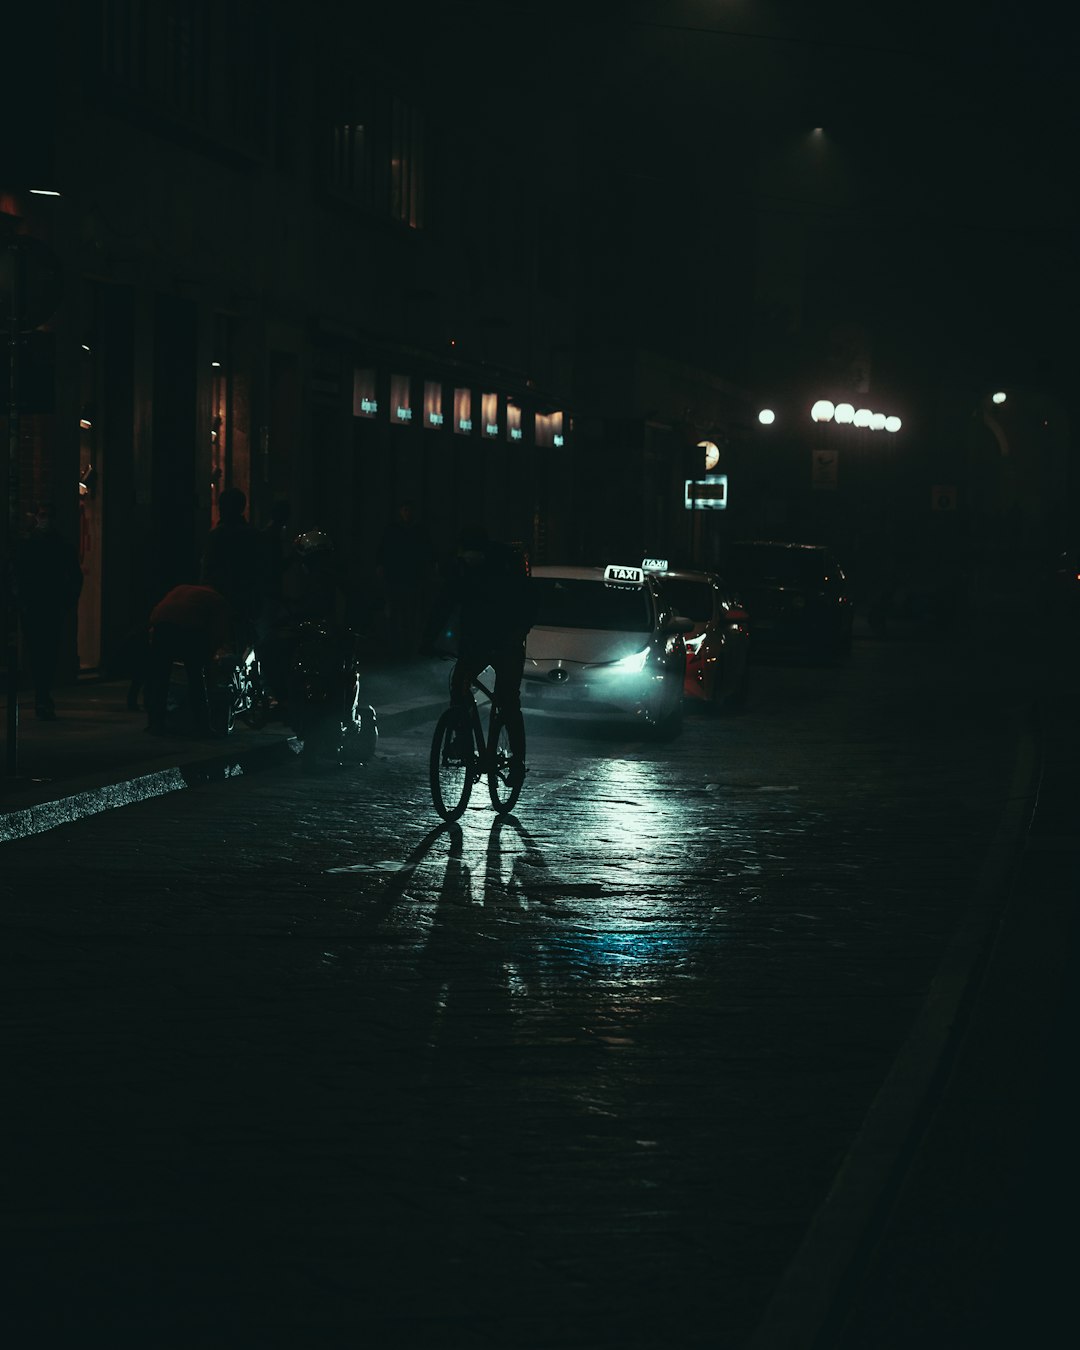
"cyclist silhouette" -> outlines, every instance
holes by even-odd
[[[506,726],[512,758],[511,782],[520,782],[525,772],[525,736],[520,701],[520,687],[523,673],[525,637],[535,621],[536,606],[524,553],[514,545],[492,540],[480,525],[463,528],[438,611],[444,632],[449,624],[457,643],[457,659],[451,678],[451,704],[460,707],[466,703],[472,680],[488,666],[495,671],[494,698]]]

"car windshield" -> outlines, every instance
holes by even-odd
[[[730,560],[730,572],[739,584],[758,582],[785,585],[802,585],[819,583],[823,573],[823,556],[816,550],[764,546],[733,550]]]
[[[534,576],[531,583],[538,598],[537,625],[546,627],[641,632],[651,631],[652,626],[652,608],[648,591],[642,586],[616,586],[586,579]]]

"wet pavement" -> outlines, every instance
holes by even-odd
[[[482,803],[454,830],[437,829],[426,786],[427,743],[446,668],[388,674],[380,756],[364,770],[313,780],[285,747],[278,762],[3,843],[7,987],[18,992],[7,1055],[18,1105],[7,1121],[9,1155],[25,1160],[12,1185],[4,1262],[21,1290],[13,1325],[25,1344],[595,1347],[966,1345],[979,1322],[955,1295],[973,1184],[942,1198],[939,1176],[1027,1175],[1018,1164],[1046,1110],[1036,1066],[1053,1054],[1055,991],[1065,974],[1076,877],[1067,678],[1047,680],[1037,666],[992,664],[986,647],[904,641],[857,644],[853,662],[836,670],[763,668],[743,717],[690,719],[680,743],[660,748],[611,731],[530,722],[530,774],[517,816],[500,824]],[[967,1058],[983,1045],[981,1082],[1005,1097],[1023,1067],[1030,1107],[987,1133],[976,1110],[957,1124]],[[935,1249],[932,1300],[919,1288],[929,1222],[955,1236]],[[1021,988],[1022,1024],[1001,1015]]]

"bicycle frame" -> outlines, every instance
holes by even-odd
[[[487,769],[490,762],[490,734],[492,721],[497,712],[494,694],[478,678],[474,678],[469,689],[469,696],[474,738],[477,750],[477,771],[474,781],[479,781]],[[478,689],[488,700],[488,712],[486,733],[480,707],[476,701],[475,693]]]
[[[457,820],[466,809],[474,785],[486,777],[492,805],[497,812],[504,814],[512,809],[520,794],[521,780],[511,781],[508,772],[511,761],[508,748],[500,743],[506,730],[492,690],[478,678],[473,677],[466,692],[466,702],[451,705],[438,719],[433,737],[429,766],[433,802],[439,814],[447,821]],[[486,728],[477,694],[484,696],[489,704]],[[464,731],[463,720],[468,724],[468,749],[461,745],[460,739]]]

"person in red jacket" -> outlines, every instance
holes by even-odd
[[[232,609],[222,594],[212,587],[203,585],[179,585],[170,590],[152,610],[149,618],[150,638],[145,695],[148,718],[147,731],[152,734],[166,734],[166,716],[169,681],[173,664],[180,661],[185,667],[189,696],[192,735],[211,735],[206,690],[206,668],[220,650],[229,645],[232,637]]]

